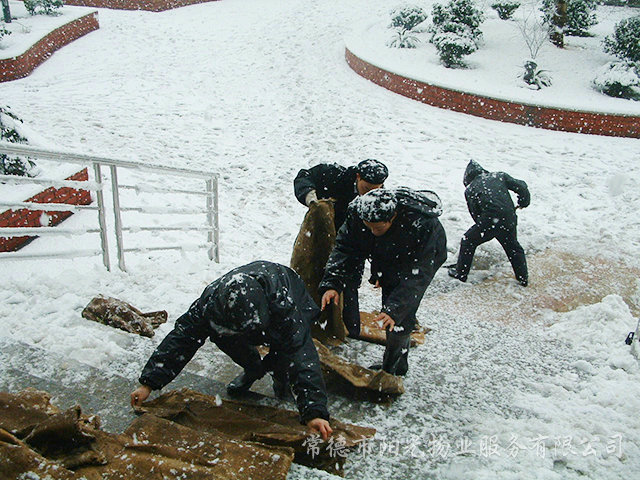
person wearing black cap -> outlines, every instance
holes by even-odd
[[[371,262],[371,283],[378,283],[382,288],[382,310],[377,319],[387,331],[387,343],[382,364],[371,366],[395,375],[405,375],[408,369],[408,352],[410,344],[410,335],[415,326],[417,309],[427,288],[438,269],[446,259],[446,234],[438,218],[442,212],[440,200],[435,193],[428,191],[415,191],[405,187],[391,190],[377,189],[355,199],[348,208],[347,218],[338,233],[335,247],[329,258],[320,288],[323,294],[321,304],[322,310],[332,302],[336,303],[339,295],[349,283],[360,283],[363,272],[364,260],[368,258]],[[357,318],[344,320],[359,323],[358,299],[356,294],[356,306],[344,311],[356,312]]]
[[[299,202],[307,206],[312,202],[320,199],[335,198],[334,208],[335,212],[335,224],[337,231],[345,220],[348,205],[357,195],[363,195],[369,191],[381,187],[384,183],[388,176],[388,169],[383,163],[373,159],[365,159],[355,166],[345,167],[335,164],[320,164],[308,169],[301,169],[294,180],[294,193]]]
[[[457,264],[448,269],[448,275],[465,283],[469,273],[476,248],[480,245],[496,238],[504,249],[511,264],[517,280],[523,286],[528,286],[528,272],[526,258],[524,250],[517,239],[517,218],[516,211],[509,190],[513,191],[518,197],[518,208],[526,208],[530,203],[530,195],[527,185],[524,181],[516,179],[503,172],[489,172],[472,159],[466,168],[463,180],[465,187],[465,196],[469,211],[475,223],[467,231],[463,236],[461,241]]]
[[[320,434],[326,440],[331,433],[326,392],[317,351],[311,338],[310,325],[321,312],[308,293],[300,277],[292,270],[282,265],[264,261],[257,261],[232,270],[207,286],[202,294],[176,322],[174,328],[156,349],[146,364],[139,379],[141,385],[131,395],[131,406],[141,405],[153,390],[161,389],[175,378],[203,344],[208,337],[236,363],[244,368],[244,372],[227,385],[228,393],[234,395],[248,391],[254,382],[269,372],[273,372],[274,390],[277,397],[283,397],[292,387],[300,414],[301,422]],[[269,353],[262,359],[256,349],[257,345],[269,345]]]

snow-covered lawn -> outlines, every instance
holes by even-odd
[[[562,133],[498,123],[426,106],[389,92],[358,76],[344,63],[344,38],[357,24],[382,22],[392,6],[387,0],[225,0],[159,13],[100,10],[100,29],[61,49],[27,78],[0,85],[0,98],[39,135],[37,143],[119,158],[220,172],[221,264],[207,263],[205,252],[127,256],[129,272],[106,272],[98,259],[0,263],[0,334],[91,365],[110,375],[122,375],[134,383],[149,354],[206,284],[233,267],[260,258],[288,264],[294,238],[306,209],[293,198],[292,181],[298,169],[324,161],[348,165],[370,156],[390,166],[389,185],[434,189],[446,206],[442,219],[449,240],[450,260],[454,258],[459,239],[471,222],[463,197],[462,173],[471,157],[490,170],[504,170],[529,183],[532,205],[518,215],[521,242],[530,256],[551,249],[636,266],[640,251],[640,151],[638,140]],[[623,339],[637,323],[621,296],[613,295],[565,313],[543,310],[514,322],[478,319],[470,306],[453,315],[424,302],[418,314],[422,324],[433,328],[425,345],[411,351],[405,394],[390,406],[356,404],[334,395],[329,406],[334,416],[376,427],[380,433],[372,451],[353,455],[347,466],[346,478],[539,479],[629,479],[637,475],[640,455],[640,368]],[[166,308],[171,318],[151,340],[90,323],[80,317],[81,309],[98,293],[118,297],[145,311]],[[534,294],[505,276],[507,259],[496,244],[480,248],[481,269],[472,270],[469,285],[458,284],[439,271],[426,295],[452,295],[488,278],[501,277],[503,300]],[[218,372],[227,359],[208,345],[189,366],[192,372],[226,381]],[[367,366],[382,355],[380,346],[350,342],[341,352]],[[363,309],[379,306],[378,292],[362,285]],[[329,478],[325,474],[295,465],[289,478]],[[93,213],[70,218],[70,226],[94,222]],[[469,72],[456,69],[450,73],[463,82]],[[46,249],[38,240],[27,248]],[[62,368],[59,375],[74,375]]]

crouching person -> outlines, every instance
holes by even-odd
[[[302,422],[318,433],[326,440],[332,432],[329,422],[326,391],[317,352],[311,338],[310,329],[312,323],[319,313],[319,309],[307,292],[299,276],[288,267],[265,261],[258,261],[232,270],[207,286],[202,294],[176,322],[174,328],[155,350],[145,366],[139,380],[141,385],[131,395],[131,406],[141,405],[153,390],[161,389],[175,378],[203,344],[208,337],[245,371],[227,385],[228,394],[235,395],[248,391],[254,382],[269,372],[273,373],[274,391],[280,398],[293,389]],[[256,348],[259,344],[270,347],[269,354],[262,360]]]
[[[345,222],[338,232],[335,247],[328,261],[320,289],[323,293],[322,302],[323,310],[331,301],[336,302],[340,292],[350,285],[360,285],[365,259],[371,260],[371,283],[378,284],[382,289],[382,312],[376,320],[382,322],[387,338],[386,347],[382,363],[370,366],[395,375],[405,375],[408,369],[408,352],[410,345],[410,335],[415,326],[417,310],[425,292],[436,272],[446,259],[446,234],[437,217],[442,213],[439,198],[432,192],[412,190],[404,187],[392,190],[377,189],[357,198],[350,204]],[[345,305],[344,312],[355,312],[359,315],[358,303],[350,308]],[[357,295],[351,301],[358,301]]]

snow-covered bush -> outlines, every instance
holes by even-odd
[[[11,32],[5,28],[4,23],[2,22],[0,22],[0,41],[1,41],[3,37],[11,34]]]
[[[552,82],[552,77],[546,70],[538,69],[537,63],[531,60],[529,60],[524,63],[524,71],[521,76],[525,83],[531,88],[539,90],[545,87],[551,86]]]
[[[572,36],[591,36],[588,30],[592,26],[598,23],[595,12],[597,5],[597,0],[567,0],[566,23],[563,27],[563,33]],[[551,20],[556,12],[556,0],[543,0],[541,9],[546,17]]]
[[[628,60],[632,62],[636,62],[640,61],[640,15],[630,18],[624,19],[615,25],[613,36],[607,36],[604,40],[604,50],[623,60]]]
[[[624,60],[620,61],[610,62],[603,66],[597,73],[592,83],[596,89],[609,96],[623,98],[640,100],[640,65],[634,62]]]
[[[421,7],[413,5],[406,5],[392,10],[391,15],[391,21],[389,28],[395,29],[396,33],[387,43],[388,47],[403,48],[415,48],[420,41],[413,33],[413,29],[418,25],[426,20],[427,14]]]
[[[20,119],[10,112],[8,108],[0,107],[0,140],[16,143],[26,143],[27,139],[20,135],[17,129],[18,124],[22,123]],[[25,160],[18,157],[10,157],[4,154],[0,154],[0,174],[5,175],[31,176],[35,166],[34,162],[28,159]]]
[[[482,34],[479,28],[480,24],[484,21],[484,15],[482,11],[477,8],[473,0],[450,0],[448,4],[444,5],[440,4],[434,4],[432,11],[432,31],[434,35],[441,32],[449,32],[460,31],[459,26],[465,26],[469,36],[475,40],[481,39]]]
[[[476,51],[478,47],[476,41],[472,38],[466,35],[461,35],[455,32],[441,32],[434,35],[432,41],[438,51],[441,62],[448,68],[457,67],[465,67],[462,57],[470,54]]]
[[[491,4],[491,8],[493,8],[497,12],[500,19],[505,20],[510,19],[515,11],[521,4],[519,1],[505,0],[499,0]]]
[[[447,5],[435,4],[432,11],[432,24],[430,28],[432,34],[431,41],[437,49],[441,61],[447,67],[457,67],[466,65],[461,58],[474,52],[478,49],[478,43],[482,36],[479,26],[484,20],[484,14],[477,8],[472,0],[450,0]]]
[[[51,15],[57,14],[56,10],[63,6],[63,0],[24,0],[24,5],[29,14],[32,15],[40,14]]]

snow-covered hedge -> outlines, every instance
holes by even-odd
[[[607,36],[603,41],[605,51],[623,60],[628,60],[632,62],[636,62],[640,61],[640,15],[622,20],[614,26],[614,32],[612,36]]]
[[[593,81],[594,87],[608,96],[640,100],[640,70],[640,66],[634,62],[624,60],[622,61],[610,62],[603,66],[597,73]]]
[[[414,5],[404,5],[391,11],[391,21],[389,28],[395,29],[397,33],[387,42],[387,46],[399,48],[415,48],[419,42],[418,38],[412,34],[414,28],[426,20],[428,15],[421,7]]]
[[[596,0],[567,0],[567,22],[563,29],[563,33],[574,36],[592,36],[589,32],[589,28],[598,22],[595,12],[597,5]],[[541,9],[545,15],[549,20],[554,16],[556,8],[556,0],[543,0]]]
[[[432,11],[431,41],[437,49],[441,62],[447,67],[465,66],[462,56],[468,55],[478,49],[478,43],[483,35],[478,26],[484,21],[484,13],[477,8],[473,0],[450,0],[447,5],[435,4]]]
[[[505,20],[510,19],[515,11],[521,4],[519,1],[507,0],[499,0],[491,4],[491,8],[493,8],[497,12],[500,19]]]
[[[24,0],[24,5],[30,15],[43,14],[48,15],[52,15],[58,13],[55,11],[63,6],[63,0]]]
[[[19,125],[23,122],[6,107],[0,107],[0,140],[16,143],[27,143],[27,139],[19,133]],[[24,159],[17,157],[10,157],[4,154],[0,154],[0,174],[5,175],[31,176],[35,166],[34,162],[28,159]]]

